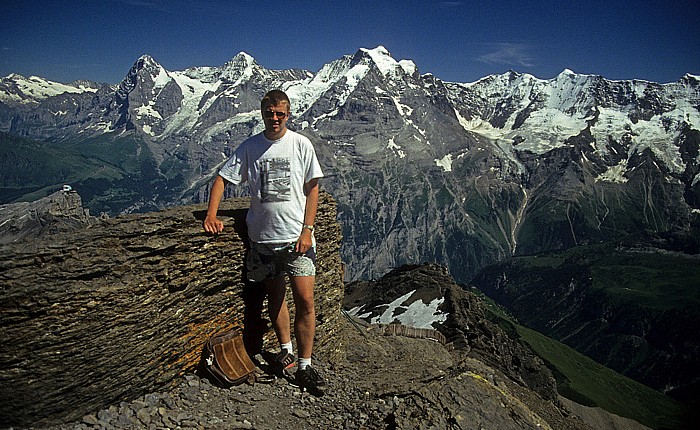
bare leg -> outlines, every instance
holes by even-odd
[[[286,291],[285,281],[284,277],[278,277],[276,278],[270,278],[264,281],[265,288],[268,294],[268,313],[278,340],[280,344],[291,342],[290,325],[290,317],[285,295]]]
[[[315,276],[299,276],[295,277],[290,277],[295,308],[295,316],[294,327],[299,357],[304,358],[311,358],[315,333],[315,323],[314,288]]]

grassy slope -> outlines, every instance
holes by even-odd
[[[700,307],[700,289],[694,287],[700,284],[700,260],[693,258],[680,258],[670,255],[654,253],[616,253],[616,259],[605,262],[601,261],[592,266],[593,287],[604,291],[611,300],[622,302],[632,301],[646,308],[661,311],[672,309],[681,309],[689,306],[695,308]]]
[[[86,207],[94,214],[105,212],[116,214],[140,202],[145,209],[156,209],[147,205],[158,195],[180,187],[182,182],[181,178],[161,175],[147,145],[131,133],[121,134],[108,133],[98,137],[58,143],[39,142],[0,132],[0,204],[22,201],[34,201],[57,190],[64,184],[72,185],[80,194]]]
[[[666,310],[700,306],[700,290],[695,287],[700,284],[700,266],[698,258],[678,252],[669,252],[649,246],[622,246],[617,242],[606,243],[575,247],[566,250],[514,258],[524,267],[539,269],[559,268],[568,263],[575,264],[590,271],[594,289],[603,291],[612,304],[633,302],[642,307],[661,311]],[[646,245],[642,239],[630,243]]]
[[[100,139],[86,140],[84,145],[55,144],[30,140],[0,132],[0,172],[0,185],[1,189],[0,202],[7,203],[17,199],[31,201],[46,195],[62,184],[71,184],[88,179],[103,179],[109,181],[121,179],[124,175],[138,170],[136,142],[125,140]]]
[[[107,178],[114,178],[119,176],[118,170],[91,156],[86,156],[66,147],[26,139],[0,132],[0,203],[7,203],[18,200],[31,201],[44,196],[54,191],[64,183],[70,184],[86,177],[93,177],[97,175]]]
[[[680,428],[685,410],[682,404],[646,386],[609,369],[566,346],[535,331],[519,325],[516,330],[523,340],[536,352],[551,364],[559,374],[558,387],[560,394],[579,403],[591,406],[599,406],[612,413],[633,419],[652,428]]]
[[[683,420],[687,411],[684,405],[661,393],[622,375],[577,352],[571,348],[538,332],[513,322],[512,318],[489,298],[480,294],[493,314],[493,319],[510,334],[518,337],[527,344],[548,363],[556,377],[559,394],[586,406],[597,406],[617,415],[630,418],[654,429],[664,428],[673,429],[683,428]]]

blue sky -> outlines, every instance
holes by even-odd
[[[323,64],[360,49],[384,45],[395,59],[413,59],[421,73],[431,73],[445,81],[472,82],[486,75],[504,73],[510,69],[548,80],[567,68],[579,73],[601,75],[610,79],[641,79],[664,83],[677,80],[687,73],[700,75],[700,2],[696,0],[636,1],[531,1],[527,0],[399,1],[351,0],[347,1],[241,0],[168,1],[160,0],[23,1],[11,0],[4,2],[0,19],[0,76],[18,73],[27,76],[36,75],[63,83],[81,78],[117,84],[141,54],[149,54],[170,71],[195,66],[221,66],[242,50],[253,56],[262,66],[273,69],[296,68],[318,71]]]

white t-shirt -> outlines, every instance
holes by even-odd
[[[275,141],[270,141],[261,133],[252,136],[239,145],[230,159],[224,165],[218,173],[227,181],[236,184],[248,183],[250,187],[251,205],[246,218],[249,238],[257,243],[289,243],[297,240],[303,227],[306,199],[304,192],[304,184],[315,178],[322,178],[323,173],[309,138],[288,129],[283,137]]]

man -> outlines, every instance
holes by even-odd
[[[272,364],[280,371],[299,365],[294,378],[301,387],[318,391],[325,383],[319,372],[310,365],[315,331],[314,287],[315,277],[315,240],[313,235],[318,199],[318,181],[323,175],[310,139],[286,128],[290,112],[290,101],[286,94],[278,89],[266,93],[261,102],[261,112],[266,130],[245,140],[221,169],[212,186],[204,230],[215,235],[223,230],[223,224],[216,216],[226,183],[240,184],[247,182],[250,188],[251,205],[246,218],[250,243],[247,265],[249,281],[263,282],[267,293],[269,313],[281,350]],[[285,297],[286,289],[285,272],[289,278],[296,310],[294,328],[299,356],[298,362],[294,355],[290,333],[290,316]]]

